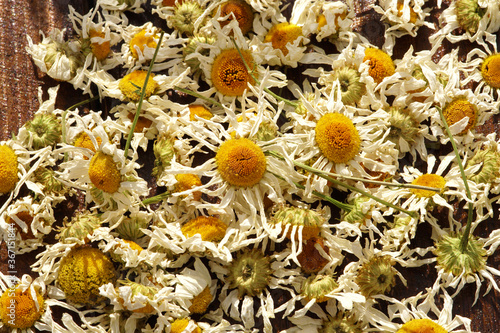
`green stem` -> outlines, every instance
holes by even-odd
[[[453,148],[457,161],[466,192],[467,198],[469,199],[468,208],[468,215],[466,227],[463,233],[462,238],[460,244],[460,249],[462,253],[466,252],[472,226],[473,213],[473,209],[472,198],[466,175],[465,174],[465,170],[461,159],[453,136],[450,130],[446,120],[440,107],[436,106],[439,112],[442,121]]]
[[[134,132],[136,126],[142,109],[142,105],[145,94],[148,81],[150,77],[155,60],[158,52],[161,45],[164,34],[162,30],[153,57],[151,60],[145,80],[142,88],[135,115],[132,126],[127,139],[124,151],[124,157],[127,158],[130,145]]]
[[[165,192],[160,194],[149,198],[144,199],[142,202],[143,205],[148,205],[157,203],[161,201],[170,197],[171,193],[168,191]]]
[[[313,190],[312,194],[320,198],[333,204],[340,209],[349,212],[351,211],[353,207],[352,205],[343,203],[329,196],[323,194],[317,191]],[[301,189],[304,190],[305,186],[299,183],[295,182],[292,183],[296,186],[296,187]],[[278,178],[285,180],[285,178],[281,176],[274,173],[271,173]]]
[[[253,75],[253,70],[250,69],[244,58],[242,53],[233,37],[231,37],[231,39],[237,50],[243,62],[243,63],[249,74],[258,85],[260,85],[260,81]],[[299,104],[297,103],[284,98],[276,94],[266,87],[262,88],[268,93],[278,100],[285,102],[285,103],[294,107],[297,108]]]
[[[175,89],[182,92],[192,96],[195,97],[203,99],[208,102],[218,106],[221,107],[223,107],[223,105],[209,98],[195,92],[191,90],[183,88],[176,86],[174,86],[174,90]]]
[[[417,217],[417,213],[414,211],[409,211],[388,202],[360,189],[342,182],[329,176],[325,175],[323,171],[304,165],[298,162],[292,161],[297,167],[305,166],[307,171],[309,171],[339,186],[341,186],[353,191],[357,192],[378,202],[413,217]],[[268,151],[267,153],[280,159],[285,160],[283,156],[276,152],[272,151]]]

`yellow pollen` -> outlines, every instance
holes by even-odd
[[[423,318],[425,319],[415,319],[411,320],[403,325],[396,333],[449,333],[442,326],[429,319]]]
[[[149,119],[145,117],[141,116],[139,116],[138,120],[134,129],[134,133],[142,133],[145,128],[150,128],[153,122]],[[130,112],[127,114],[127,118],[133,122],[133,121],[135,117],[135,113]]]
[[[481,65],[480,70],[483,78],[486,83],[491,87],[495,89],[500,89],[500,54],[492,54],[485,59]]]
[[[245,138],[231,139],[225,142],[220,146],[215,158],[218,170],[222,178],[231,185],[245,187],[250,187],[258,183],[262,178],[266,170],[266,158],[261,148],[250,140]]]
[[[237,49],[225,49],[214,60],[211,72],[211,79],[214,86],[221,94],[228,96],[241,96],[247,87],[249,82],[252,86],[255,82],[247,70],[239,54]],[[246,50],[241,50],[244,59],[249,68],[252,70],[255,64],[252,56],[250,52]]]
[[[273,26],[269,31],[265,37],[264,42],[271,42],[273,47],[273,48],[282,50],[283,55],[287,55],[289,51],[286,46],[288,43],[292,44],[298,37],[302,36],[302,27],[287,22],[283,22]]]
[[[75,140],[74,145],[76,147],[86,148],[91,150],[91,151],[95,153],[96,152],[96,148],[92,142],[92,141],[87,133],[83,132],[81,132],[77,137]],[[102,142],[102,140],[100,137],[96,137],[96,140],[99,146]],[[88,156],[83,158],[88,159]]]
[[[37,301],[39,306],[37,309],[35,300],[32,299],[30,288],[23,292],[20,287],[13,289],[7,289],[2,295],[0,299],[0,318],[3,323],[13,329],[26,329],[32,327],[36,321],[40,318],[43,312],[44,299],[35,288]],[[14,304],[14,306],[11,310],[12,304]],[[11,314],[14,316],[9,316]]]
[[[367,48],[365,51],[365,56],[362,62],[369,61],[369,68],[368,70],[369,74],[374,80],[377,84],[381,82],[386,77],[393,75],[395,72],[395,66],[390,56],[382,50],[374,48]]]
[[[434,174],[424,174],[413,180],[411,184],[416,185],[431,187],[438,188],[444,190],[446,184],[446,180],[441,176]],[[429,190],[413,189],[409,190],[418,197],[426,197],[428,198],[433,196],[436,192]]]
[[[330,160],[335,163],[345,163],[349,161],[357,155],[359,151],[361,141],[357,130],[350,119],[342,114],[334,113],[329,113],[321,117],[316,126],[316,141],[322,153]]]
[[[0,194],[3,194],[12,191],[15,187],[18,181],[18,159],[13,149],[6,145],[0,145]]]
[[[91,181],[95,187],[99,189],[108,193],[115,193],[119,189],[121,181],[121,174],[117,167],[116,163],[113,160],[112,156],[106,154],[102,152],[97,152],[92,158],[90,162],[89,167],[88,173]]]
[[[220,17],[224,17],[231,13],[234,15],[243,34],[245,34],[252,29],[253,25],[253,11],[251,6],[242,0],[230,0],[220,5],[221,11]],[[227,25],[232,19],[232,17],[228,18],[230,19],[220,22],[221,27]]]
[[[130,50],[134,58],[138,59],[139,57],[136,47],[140,49],[141,53],[143,53],[146,46],[150,48],[156,48],[157,44],[155,40],[156,35],[153,35],[145,30],[141,30],[140,32],[134,35],[129,44],[130,46]]]
[[[463,135],[470,129],[474,129],[477,119],[477,115],[478,111],[476,106],[468,101],[465,97],[458,97],[448,104],[446,106],[443,111],[444,116],[448,125],[451,126],[459,121],[465,117],[469,117],[468,123],[462,132],[459,133],[459,135]]]
[[[189,308],[190,313],[194,313],[199,314],[205,313],[207,309],[213,298],[210,292],[210,288],[207,286],[201,293],[196,296],[191,300],[192,304]]]
[[[211,113],[209,109],[202,105],[192,104],[190,106],[189,104],[190,117],[190,121],[194,121],[197,120],[196,117],[197,116],[201,118],[209,120],[212,118],[213,114]]]
[[[125,97],[134,102],[138,102],[140,98],[141,91],[145,81],[147,75],[147,71],[137,70],[128,74],[120,80],[119,84],[119,88]],[[152,72],[148,80],[144,97],[146,99],[150,97],[159,87],[158,83],[153,79],[154,75]]]
[[[177,174],[175,177],[177,181],[175,185],[175,191],[178,192],[182,192],[190,189],[193,187],[201,186],[202,184],[201,180],[200,179],[197,175],[193,174]],[[199,201],[200,201],[202,195],[201,191],[196,191],[192,193],[193,197],[194,200]]]
[[[223,239],[226,233],[227,225],[219,219],[215,217],[200,216],[187,222],[181,229],[182,233],[187,237],[191,237],[197,234],[200,234],[203,241],[218,242]]]
[[[189,318],[184,318],[180,319],[176,319],[173,323],[172,321],[171,326],[170,333],[181,333],[185,330],[189,323]],[[190,333],[200,333],[202,332],[200,328],[198,326]]]
[[[418,17],[415,11],[410,6],[410,21],[408,22],[415,24],[417,20]],[[402,18],[403,14],[404,3],[398,1],[397,6],[398,13],[397,16]]]
[[[110,41],[103,41],[102,43],[96,42],[92,42],[91,44],[91,48],[92,52],[98,61],[101,61],[107,58],[111,51],[110,45]],[[105,38],[105,33],[102,31],[98,31],[94,29],[90,29],[89,32],[89,37],[92,38],[96,37]]]

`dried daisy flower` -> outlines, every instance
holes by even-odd
[[[111,53],[111,46],[110,41],[105,39],[106,36],[104,31],[100,29],[90,29],[88,38],[83,39],[82,44],[82,53],[87,54],[86,52],[90,52],[93,54],[97,61],[104,61]],[[96,39],[101,41],[91,41]]]
[[[361,265],[356,276],[355,282],[359,286],[361,294],[367,297],[387,293],[395,286],[397,272],[395,268],[393,267],[395,263],[392,257],[385,255],[376,255]]]
[[[247,70],[243,61],[237,49],[231,48],[233,49],[224,49],[213,61],[211,72],[211,78],[213,86],[222,94],[226,96],[241,96],[246,89],[248,89],[248,84],[254,85],[255,81],[254,80]],[[244,61],[252,71],[255,65],[250,51],[245,50],[241,50]]]
[[[290,240],[294,234],[296,240],[301,240],[306,241],[314,237],[319,236],[322,227],[326,222],[325,212],[323,211],[297,207],[280,205],[282,206],[275,207],[270,223],[276,224],[281,223],[282,225],[283,231]],[[298,233],[302,234],[299,237]]]
[[[149,213],[141,211],[134,211],[130,213],[130,216],[123,218],[120,223],[115,230],[118,233],[119,237],[125,240],[130,240],[136,242],[140,239],[145,236],[144,232],[140,229],[147,229],[150,223],[152,217]]]
[[[104,299],[99,292],[99,287],[110,282],[114,282],[116,278],[115,270],[111,261],[101,250],[87,246],[75,246],[65,256],[60,263],[57,279],[58,285],[65,294],[67,299],[72,302],[79,305],[95,305],[101,303]]]
[[[212,37],[200,35],[196,35],[188,39],[186,46],[182,49],[182,54],[184,62],[190,67],[192,72],[195,76],[202,73],[200,66],[200,61],[197,54],[192,54],[196,52],[203,56],[209,56],[209,49],[204,47],[204,45],[211,45],[215,43],[215,39]]]
[[[446,180],[443,176],[436,174],[422,174],[416,178],[410,183],[413,185],[426,186],[441,189],[440,194],[444,192],[446,184]],[[410,192],[416,196],[420,198],[430,198],[432,197],[437,193],[434,191],[422,189],[410,188]]]
[[[261,250],[257,249],[245,251],[239,253],[228,266],[228,274],[226,278],[226,283],[229,284],[230,288],[238,288],[238,292],[240,297],[244,295],[254,296],[262,292],[268,285],[273,271],[271,268],[271,258],[263,255]]]
[[[338,81],[340,89],[342,103],[349,105],[354,105],[360,101],[366,90],[365,83],[360,81],[361,77],[359,71],[352,67],[344,66],[333,70],[331,78]],[[334,96],[336,96],[337,92],[334,87],[332,88]]]
[[[27,289],[20,286],[12,286],[12,287],[4,291],[0,298],[0,319],[3,324],[11,329],[15,332],[22,329],[22,332],[33,332],[30,328],[34,326],[36,321],[40,320],[45,309],[44,302],[44,298],[37,289],[31,287]]]
[[[286,22],[282,22],[273,26],[269,31],[265,37],[263,41],[267,43],[269,42],[272,44],[273,48],[278,49],[286,56],[289,51],[286,44],[291,44],[298,38],[302,35],[302,28],[294,24]]]
[[[394,74],[395,72],[395,66],[393,61],[389,55],[385,52],[381,50],[376,48],[369,47],[365,49],[365,56],[363,62],[368,61],[369,66],[368,71],[369,74],[377,84],[382,83],[383,79]]]
[[[138,102],[140,98],[142,88],[146,79],[147,71],[139,70],[135,70],[122,78],[119,82],[118,86],[123,95],[129,100],[134,102]],[[158,83],[154,79],[154,73],[151,73],[148,81],[146,87],[144,97],[146,99],[156,93],[158,89]]]
[[[140,59],[139,55],[143,56],[145,48],[149,48],[153,50],[157,48],[158,35],[153,32],[148,31],[147,29],[142,29],[133,36],[129,43],[130,50],[131,54],[135,59]]]
[[[34,172],[33,176],[35,182],[40,184],[43,186],[43,190],[44,194],[55,197],[66,194],[69,190],[56,176],[55,171],[49,167],[41,166]]]
[[[201,180],[197,175],[193,174],[179,174],[175,175],[176,182],[174,186],[175,188],[175,193],[189,191],[194,187],[198,187],[202,186]],[[200,191],[195,191],[190,193],[195,201],[201,201],[202,192]]]
[[[167,166],[168,167],[170,165],[175,155],[175,151],[174,144],[175,140],[169,136],[165,135],[160,135],[156,140],[153,147],[153,151],[155,156],[155,160],[153,169],[152,174],[153,177],[159,178]]]
[[[191,0],[186,0],[174,7],[174,12],[172,16],[168,17],[167,21],[171,26],[181,34],[191,36],[195,34],[195,22],[204,14],[204,10],[197,1]],[[202,26],[204,24],[199,24]]]
[[[154,307],[147,300],[153,300],[155,296],[159,291],[157,287],[152,286],[148,286],[126,279],[128,280],[120,280],[116,281],[122,286],[116,288],[120,296],[119,301],[125,309],[133,312],[138,313],[149,314],[155,311]]]
[[[350,119],[342,114],[338,113],[327,113],[318,120],[315,130],[317,144],[324,156],[334,163],[345,163],[352,159],[359,152],[361,140],[356,128]]]
[[[61,242],[70,243],[74,242],[75,239],[81,241],[88,242],[88,238],[92,233],[93,231],[101,226],[102,222],[98,215],[87,212],[85,213],[79,213],[73,217],[72,217],[70,222],[68,223],[68,219],[66,216],[63,222],[64,226],[58,230],[59,232],[56,236]]]
[[[90,180],[95,187],[102,191],[109,193],[113,193],[117,192],[120,186],[121,180],[121,174],[115,161],[114,161],[112,156],[100,151],[94,155],[90,161],[89,165],[88,174]]]
[[[442,326],[427,318],[420,319],[413,319],[407,322],[400,327],[395,333],[402,333],[423,332],[444,333],[448,333],[448,331],[442,327]]]
[[[59,119],[53,114],[49,114],[37,113],[32,120],[25,123],[24,127],[27,131],[24,143],[27,147],[31,147],[36,150],[49,146],[53,146],[61,141],[61,124]]]
[[[220,10],[220,17],[228,17],[227,19],[220,21],[221,28],[228,24],[231,20],[236,19],[241,30],[242,34],[246,34],[252,29],[253,25],[253,21],[254,15],[252,7],[244,0],[231,0],[223,2],[219,5],[217,10],[221,9]]]
[[[477,32],[479,25],[479,23],[487,10],[478,5],[478,0],[455,0],[455,7],[456,15],[459,26],[473,36]]]
[[[496,149],[490,148],[481,149],[475,153],[475,155],[467,161],[466,169],[472,168],[476,166],[480,166],[480,168],[475,172],[468,175],[468,179],[473,181],[477,183],[491,183],[495,181],[500,175],[500,153]]]
[[[407,148],[401,146],[410,146],[414,143],[419,132],[419,123],[412,115],[407,108],[389,107],[387,111],[389,114],[389,118],[388,122],[390,127],[389,132],[387,139],[395,143],[399,151],[402,148]],[[402,143],[403,140],[406,144]]]
[[[15,188],[17,183],[19,179],[18,172],[18,158],[15,152],[10,146],[4,144],[0,146],[0,193],[4,194],[10,192]]]
[[[357,319],[357,317],[355,313],[340,311],[338,311],[336,315],[332,316],[328,315],[326,319],[324,319],[321,327],[318,331],[318,333],[364,333],[367,325]]]
[[[460,97],[456,97],[444,107],[443,112],[445,118],[448,126],[452,126],[464,118],[469,117],[468,122],[464,129],[456,135],[464,135],[470,128],[470,130],[474,129],[478,119],[478,111],[477,106],[469,102],[467,98],[463,96],[458,96]]]
[[[218,242],[223,239],[226,233],[227,225],[218,218],[210,216],[200,216],[191,220],[182,226],[181,230],[185,237],[191,237],[199,233],[203,241]]]
[[[317,274],[319,275],[313,275],[309,277],[302,283],[301,290],[301,295],[303,295],[307,301],[314,299],[318,303],[326,302],[330,297],[326,296],[339,287],[339,285],[333,277],[329,275]]]

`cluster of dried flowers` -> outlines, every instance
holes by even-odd
[[[5,200],[0,210],[0,226],[13,256],[43,247],[31,268],[33,273],[19,278],[1,274],[0,323],[14,332],[52,331],[67,332],[272,332],[277,322],[286,326],[283,332],[471,332],[470,319],[453,315],[453,299],[467,283],[477,283],[476,300],[481,286],[499,289],[494,279],[500,272],[486,264],[500,243],[498,229],[485,238],[473,237],[474,228],[493,215],[500,188],[500,150],[495,134],[484,135],[474,130],[499,111],[500,63],[495,34],[500,25],[499,1],[455,0],[443,11],[429,50],[415,52],[411,47],[401,59],[391,57],[397,38],[416,34],[421,25],[434,28],[424,0],[380,0],[374,7],[386,24],[384,45],[379,49],[353,30],[353,1],[296,0],[288,20],[283,14],[283,3],[273,0],[152,0],[147,7],[144,0],[98,0],[96,7],[84,15],[69,7],[75,37],[55,29],[37,45],[28,35],[28,50],[39,69],[56,80],[67,82],[80,92],[115,101],[108,116],[97,110],[55,109],[58,87],[50,88],[37,113],[13,138],[0,144],[0,192]],[[435,283],[408,298],[390,297],[393,288],[407,284],[403,271],[429,264],[437,270]],[[461,62],[455,50],[434,62],[432,57],[445,39],[453,44],[463,40],[479,45]],[[79,195],[84,197],[83,209],[65,218],[62,226],[58,225],[53,210]],[[129,13],[142,13],[146,7],[165,21],[165,32],[151,23],[130,24]],[[416,231],[424,226],[433,231],[430,246],[416,246]],[[171,98],[167,91],[180,91],[193,97],[186,105]],[[305,67],[303,82],[288,81],[286,73]],[[470,213],[466,227],[454,218],[456,206]],[[146,179],[140,176],[149,172],[160,192],[152,196]],[[53,306],[65,311],[57,322],[52,315]],[[154,166],[144,163],[145,157],[154,157]]]

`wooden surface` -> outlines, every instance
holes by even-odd
[[[23,124],[30,119],[39,106],[37,94],[39,85],[43,87],[45,91],[58,83],[39,71],[31,60],[25,49],[27,45],[26,35],[30,35],[35,43],[40,41],[39,30],[47,34],[53,28],[66,28],[69,36],[72,32],[70,23],[67,18],[68,8],[70,4],[80,13],[86,13],[93,5],[93,1],[74,0],[0,0],[0,85],[1,89],[0,104],[0,140],[7,140]],[[476,305],[472,307],[475,289],[475,284],[468,284],[454,300],[455,313],[472,319],[472,326],[475,331],[487,333],[500,331],[500,306],[497,300],[500,295],[493,290],[486,296],[480,298]],[[369,38],[375,45],[380,45],[384,27],[369,6],[369,1],[359,0],[356,7],[357,19],[354,29]],[[408,288],[397,288],[389,295],[397,298],[414,295],[435,281],[436,271],[434,264],[406,272],[404,268],[398,268],[408,281]],[[417,38],[405,38],[399,41],[394,55],[402,55],[410,44],[417,50],[426,49],[429,44],[426,37],[431,31],[425,27]],[[56,106],[60,108],[65,108],[83,99],[80,93],[67,84],[62,83]],[[498,225],[498,215],[475,231],[477,235],[484,237]],[[29,274],[29,266],[34,258],[34,253],[20,257],[19,267]],[[498,131],[498,117],[494,117],[479,130],[486,132]],[[418,227],[417,242],[429,242],[430,229]],[[500,265],[499,254],[489,257],[488,264],[497,269]],[[434,22],[441,11],[435,8],[432,13]],[[452,46],[444,44],[441,53],[447,53]],[[0,254],[0,261],[6,260],[3,250]],[[457,216],[462,214],[461,210],[457,209]]]

